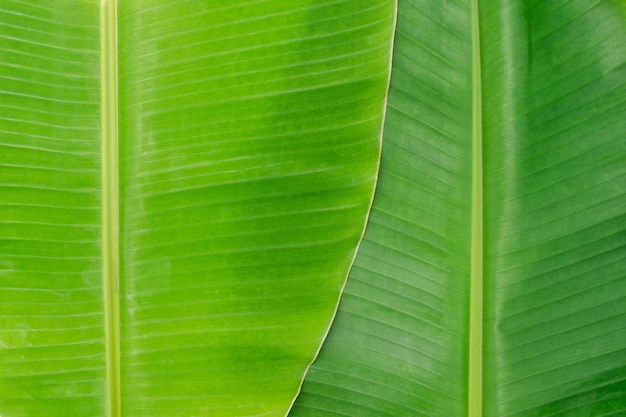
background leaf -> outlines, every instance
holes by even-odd
[[[330,415],[335,416],[466,416],[467,397],[469,282],[470,258],[472,82],[469,4],[454,4],[450,2],[402,2],[399,6],[394,52],[392,78],[385,127],[380,177],[367,229],[341,301],[340,310],[318,359],[307,374],[302,393],[290,414],[296,416]]]
[[[501,109],[497,112],[485,112],[485,170],[486,208],[485,276],[486,280],[485,407],[487,416],[617,416],[626,413],[626,260],[624,248],[626,241],[626,163],[626,6],[623,2],[603,1],[546,2],[529,1],[524,3],[502,2],[499,8],[481,10],[482,38],[496,40],[482,48],[485,109]]]
[[[625,414],[626,303],[625,221],[626,85],[626,18],[624,2],[613,1],[526,1],[479,2],[480,50],[482,97],[484,196],[484,416],[608,416]],[[296,416],[467,416],[467,362],[470,195],[470,60],[471,39],[469,2],[400,1],[394,60],[379,182],[370,221],[347,285],[335,323],[317,361],[313,364],[291,415]]]

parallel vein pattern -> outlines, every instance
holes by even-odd
[[[372,195],[378,161],[383,104],[388,77],[393,11],[392,2],[362,1],[356,10],[351,0],[214,2],[149,0],[119,2],[122,279],[122,410],[124,416],[284,416],[329,324],[362,230]]]
[[[104,416],[105,374],[101,264],[100,158],[99,1],[64,2],[3,0],[0,4],[0,415],[7,417],[59,416],[90,417]]]
[[[383,143],[383,152],[378,186],[366,233],[347,283],[336,320],[318,358],[307,375],[303,391],[289,416],[395,417],[402,416],[463,416],[467,414],[468,324],[469,305],[471,185],[471,108],[472,92],[471,69],[470,10],[468,2],[405,2],[399,4],[391,83]]]
[[[484,351],[484,417],[619,416],[626,415],[626,214],[626,117],[626,4],[616,0],[479,1],[481,61],[485,214]],[[384,137],[381,175],[370,222],[334,326],[320,356],[308,376],[292,416],[468,416],[464,405],[468,388],[462,372],[466,369],[467,331],[466,305],[469,215],[467,171],[450,169],[472,153],[462,142],[471,136],[462,123],[472,112],[458,92],[471,85],[467,72],[472,61],[464,54],[454,55],[470,45],[469,26],[468,2],[455,13],[454,2],[401,1],[388,118]],[[459,19],[448,31],[436,9]]]
[[[487,416],[622,416],[626,414],[626,187],[626,3],[589,0],[565,1],[529,1],[503,1],[481,10],[485,39],[497,39],[484,49],[485,109],[501,109],[486,114],[485,131],[487,253],[486,262],[487,298],[486,395]]]

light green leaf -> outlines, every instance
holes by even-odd
[[[330,323],[370,207],[378,165],[383,114],[389,74],[394,5],[391,1],[364,1],[356,11],[351,1],[259,1],[237,2],[119,0],[116,15],[113,1],[5,1],[0,4],[0,305],[0,415],[4,417],[63,416],[285,416]]]
[[[105,407],[105,358],[101,247],[100,160],[100,76],[99,6],[95,1],[65,2],[20,2],[8,0],[0,2],[0,415],[4,417],[57,416],[103,416]]]
[[[400,0],[379,184],[366,233],[351,272],[334,325],[316,363],[312,367],[290,416],[446,416],[621,416],[626,414],[626,215],[626,3],[619,1],[438,1]],[[473,156],[472,143],[478,137],[483,151]],[[480,219],[471,215],[482,208]]]

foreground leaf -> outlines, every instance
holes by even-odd
[[[330,323],[370,205],[378,163],[383,110],[388,78],[393,12],[392,2],[366,1],[356,13],[350,1],[255,1],[226,4],[192,1],[119,1],[118,20],[102,18],[100,1],[4,1],[0,5],[0,133],[0,245],[0,416],[284,416]],[[99,42],[115,38],[112,23],[118,24],[118,75]],[[116,107],[115,81],[119,87],[119,130],[109,109]],[[119,156],[112,142],[119,132]]]
[[[284,416],[330,323],[369,209],[378,162],[383,108],[387,84],[393,11],[388,2],[366,1],[356,14],[350,2],[268,1],[210,6],[196,1],[147,1],[119,2],[121,245],[121,367],[122,415],[179,416],[183,410],[192,415],[229,416]]]
[[[98,1],[66,2],[65,6],[36,2],[2,1],[0,8],[0,415],[15,417],[48,416],[104,416],[106,394],[104,381],[106,373],[101,253],[100,128],[100,37]]]

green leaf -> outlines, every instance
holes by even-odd
[[[0,4],[0,372],[0,415],[7,417],[60,416],[285,416],[330,324],[371,203],[378,164],[384,104],[388,82],[394,13],[392,1],[364,1],[356,11],[350,1],[262,1],[236,2],[119,0],[116,10],[112,1],[6,0]]]
[[[442,2],[400,0],[379,183],[369,223],[329,336],[310,371],[290,416],[473,416],[620,416],[626,414],[626,215],[626,3],[613,0]]]
[[[291,412],[291,416],[612,416],[626,413],[626,261],[624,257],[626,142],[626,5],[620,0],[399,1],[391,86],[384,110],[394,6],[393,0],[311,0],[216,3],[194,0],[118,0],[117,17],[111,0],[4,0],[0,6],[0,390],[1,416],[285,416],[328,327],[366,219],[377,169],[382,120],[385,115],[381,171],[365,237],[360,245],[333,329]]]
[[[7,0],[0,3],[0,416],[103,416],[105,400],[105,360],[101,249],[100,160],[100,75],[99,7],[95,1],[68,2],[50,5],[43,1],[25,3]]]

